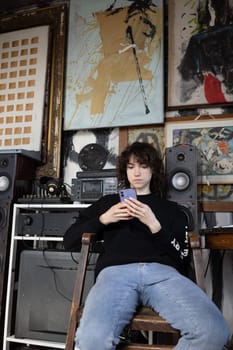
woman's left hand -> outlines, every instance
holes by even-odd
[[[136,199],[132,198],[128,199],[127,198],[124,202],[129,212],[129,215],[138,219],[147,226],[148,226],[151,232],[153,233],[157,233],[161,228],[161,227],[160,223],[151,209],[148,205],[141,202]]]

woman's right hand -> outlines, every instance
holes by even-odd
[[[128,210],[124,202],[120,202],[116,204],[115,204],[100,216],[99,219],[102,224],[107,225],[111,223],[115,223],[121,220],[128,220],[132,219],[132,216],[130,215]]]

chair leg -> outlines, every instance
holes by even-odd
[[[153,331],[148,331],[148,344],[153,344]]]

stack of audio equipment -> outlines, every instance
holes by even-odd
[[[0,314],[0,322],[1,330],[3,325],[5,298],[6,281],[8,261],[9,246],[11,231],[11,220],[13,204],[17,199],[27,193],[30,193],[32,189],[32,185],[35,175],[35,171],[37,163],[35,159],[26,156],[20,153],[0,153],[0,301],[1,305]]]

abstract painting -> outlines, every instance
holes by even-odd
[[[66,75],[64,124],[64,130],[71,130],[149,124],[162,123],[164,117],[163,104],[163,0],[143,1],[83,0],[70,0],[70,18],[68,38],[67,70]]]
[[[164,158],[165,148],[164,131],[164,127],[159,125],[155,127],[152,126],[144,127],[137,128],[139,127],[133,127],[129,128],[128,133],[128,140],[129,144],[130,144],[136,141],[141,142],[147,142],[153,145],[157,150],[158,151],[161,158]]]
[[[199,185],[198,188],[198,196],[199,200],[204,201],[233,201],[233,185],[231,184],[215,184],[209,185],[211,184],[207,184],[203,185]]]
[[[195,145],[198,149],[199,153],[198,160],[198,182],[202,184],[229,184],[233,183],[233,124],[231,118],[217,118],[212,120],[175,121],[167,122],[165,127],[166,141],[166,146],[169,147],[181,144],[186,144]]]
[[[228,1],[214,0],[181,0],[177,1],[173,0],[169,0],[168,17],[168,43],[169,48],[168,61],[168,97],[167,106],[173,108],[182,107],[187,108],[201,106],[210,107],[214,105],[218,106],[233,103],[233,28],[232,24],[233,12],[233,3]]]

